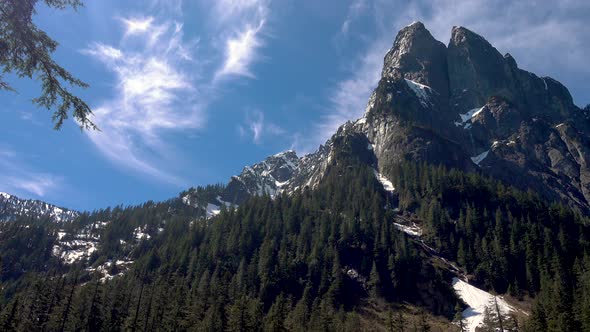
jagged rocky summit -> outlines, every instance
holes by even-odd
[[[561,201],[587,213],[590,209],[590,113],[576,106],[567,88],[555,79],[539,76],[519,68],[514,58],[509,54],[503,55],[481,36],[463,27],[454,27],[448,46],[436,40],[421,22],[416,22],[404,28],[398,33],[393,46],[385,56],[381,79],[370,97],[364,116],[356,121],[345,123],[317,152],[298,158],[293,150],[278,154],[250,167],[246,167],[240,175],[233,176],[215,204],[238,204],[251,195],[276,194],[306,187],[313,188],[318,184],[330,163],[336,162],[335,155],[345,147],[375,168],[377,176],[386,180],[387,170],[397,163],[409,160],[439,164],[469,172],[478,171],[503,181],[522,190],[533,190],[549,201]]]

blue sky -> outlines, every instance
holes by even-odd
[[[587,20],[590,15],[590,3],[584,0],[545,1],[453,0],[424,1],[342,0],[313,1],[309,0],[147,0],[143,1],[85,0],[86,5],[78,11],[60,11],[39,7],[35,22],[61,44],[55,54],[57,61],[91,86],[78,92],[91,106],[100,132],[82,132],[71,120],[60,132],[52,129],[51,112],[36,108],[29,101],[39,93],[38,81],[6,77],[19,93],[0,91],[0,190],[26,198],[40,199],[69,208],[88,210],[120,204],[133,204],[172,197],[190,186],[224,182],[243,167],[282,150],[295,149],[299,155],[313,151],[330,136],[339,125],[362,115],[367,99],[378,80],[383,57],[392,44],[398,29],[416,20],[422,21],[437,39],[447,44],[452,26],[463,25],[481,34],[502,52],[511,52],[521,68],[556,78],[567,86],[579,107],[590,103],[590,66],[586,65],[590,47]]]

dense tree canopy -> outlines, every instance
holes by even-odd
[[[496,330],[500,325],[506,331],[590,331],[590,231],[587,219],[562,205],[546,203],[533,193],[524,193],[477,174],[469,174],[423,164],[405,163],[384,172],[395,183],[396,195],[387,194],[375,178],[372,169],[344,156],[330,167],[319,188],[276,197],[254,197],[236,209],[225,209],[217,216],[207,220],[195,218],[202,215],[177,200],[126,208],[117,207],[82,215],[79,220],[65,227],[68,232],[109,219],[100,238],[100,247],[85,264],[64,265],[50,255],[54,236],[49,222],[23,220],[0,228],[0,256],[3,270],[0,324],[7,330],[79,330],[102,331],[130,330],[285,331],[359,331],[377,326],[394,331],[456,331],[462,328],[460,313],[464,308],[449,285],[454,274],[436,263],[433,254],[456,262],[475,284],[491,292],[511,294],[513,299],[535,299],[531,315],[525,324],[514,317],[498,315],[497,303],[490,303],[485,329]],[[93,268],[124,256],[135,263],[114,279],[100,280]],[[413,238],[393,227],[393,219],[403,215],[419,224],[423,231],[422,239]],[[148,230],[164,228],[128,251],[122,244],[133,241],[133,230],[140,226]],[[218,187],[195,189],[204,196],[219,191]],[[446,321],[446,325],[436,325],[436,318]]]

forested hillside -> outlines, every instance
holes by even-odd
[[[223,209],[219,215],[210,219],[195,219],[189,207],[173,201],[130,208],[117,208],[82,216],[78,223],[84,224],[96,220],[113,220],[102,232],[101,249],[89,258],[89,264],[95,266],[123,255],[134,262],[128,270],[118,274],[116,263],[111,266],[113,278],[106,280],[79,265],[65,266],[51,256],[51,247],[56,239],[50,230],[54,223],[46,221],[21,221],[2,225],[1,240],[3,293],[1,324],[4,330],[79,330],[102,331],[127,330],[208,330],[212,331],[269,330],[333,330],[386,329],[402,324],[408,329],[428,330],[428,323],[442,330],[457,330],[455,325],[440,325],[435,317],[450,322],[463,305],[450,286],[453,272],[435,263],[421,245],[392,224],[396,216],[410,217],[419,224],[425,242],[440,256],[456,262],[481,287],[499,293],[507,292],[516,299],[536,298],[532,313],[521,328],[533,331],[587,330],[590,307],[585,300],[590,286],[587,219],[560,205],[548,205],[532,193],[523,193],[488,178],[424,164],[406,163],[387,172],[396,187],[396,195],[390,195],[375,178],[373,170],[345,154],[331,166],[320,188],[314,191],[304,190],[272,199],[267,196],[251,198],[237,209]],[[144,239],[128,254],[117,245],[130,236],[139,222],[164,229],[153,238]],[[376,303],[389,312],[369,321],[368,309]],[[399,210],[393,210],[399,199]]]

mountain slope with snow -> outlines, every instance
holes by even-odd
[[[590,212],[590,119],[587,111],[575,106],[567,88],[556,80],[546,77],[540,77],[519,68],[510,54],[503,55],[482,37],[463,27],[453,27],[451,40],[447,46],[434,39],[422,23],[416,22],[399,31],[392,48],[385,57],[381,80],[368,101],[364,116],[356,121],[343,124],[333,136],[315,152],[300,158],[292,151],[277,155],[244,169],[242,173],[232,178],[221,197],[225,201],[240,205],[249,196],[267,194],[272,196],[308,187],[314,189],[342,149],[341,142],[349,142],[347,153],[355,154],[377,170],[378,178],[387,177],[387,170],[404,161],[424,162],[458,169],[467,172],[482,172],[525,191],[534,190],[544,198],[553,201],[560,201],[584,212]]]
[[[44,217],[46,217],[55,222],[66,222],[74,220],[79,214],[79,212],[59,207],[48,203],[37,200],[26,199],[22,199],[16,196],[2,192],[0,195],[0,221],[9,221],[14,220],[19,217],[23,217],[28,216],[37,219]]]
[[[511,306],[500,296],[495,296],[472,285],[460,279],[455,277],[452,282],[453,288],[461,299],[468,305],[468,308],[463,311],[463,317],[467,323],[468,332],[475,332],[477,327],[481,326],[484,321],[484,313],[486,309],[493,310],[494,299],[496,300],[500,311],[504,316],[516,310],[515,308]]]

